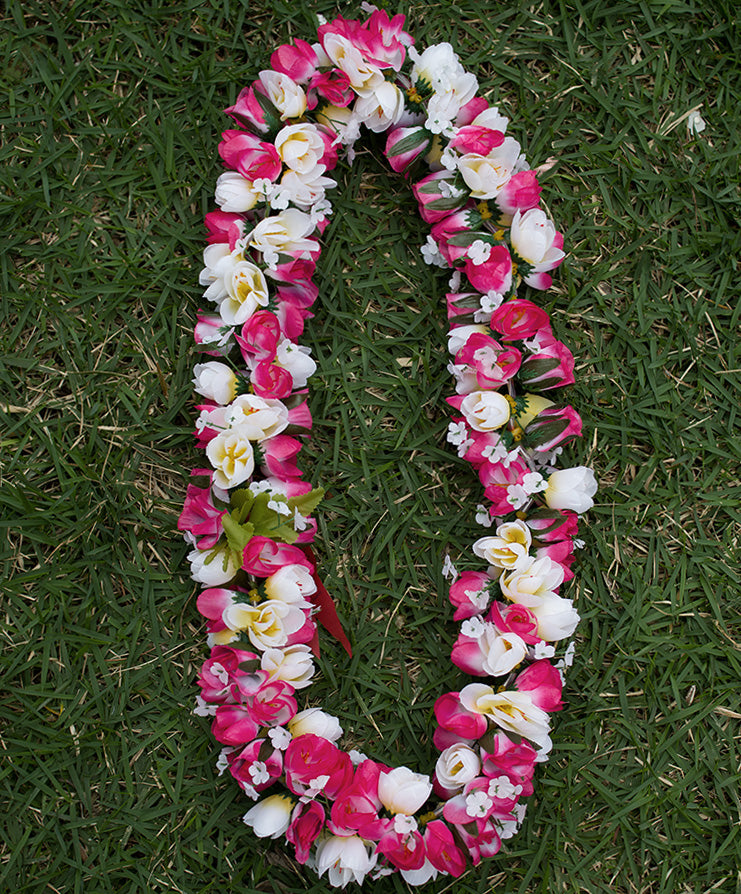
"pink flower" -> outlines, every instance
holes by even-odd
[[[497,206],[503,213],[512,215],[517,211],[526,211],[537,206],[540,199],[541,189],[534,171],[528,170],[514,174],[508,182],[497,194],[495,198]]]
[[[197,607],[199,612],[208,619],[213,620],[221,620],[224,610],[230,606],[234,600],[233,597],[240,595],[231,589],[215,588],[204,589],[199,595],[197,601]]]
[[[569,405],[565,407],[549,407],[543,410],[526,426],[523,439],[526,446],[534,449],[538,452],[547,453],[559,446],[564,445],[582,435],[582,421],[579,414]]]
[[[534,614],[525,606],[518,604],[506,604],[494,602],[491,607],[488,618],[497,628],[503,632],[515,633],[528,644],[534,644],[540,642],[541,638],[538,634],[538,621]]]
[[[482,859],[486,859],[495,855],[499,852],[501,845],[501,840],[492,822],[488,821],[477,820],[474,825],[475,833],[469,832],[470,824],[456,826],[460,838],[468,850],[474,866],[478,866]]]
[[[451,266],[458,260],[466,256],[468,247],[454,245],[449,241],[454,237],[471,231],[468,222],[469,215],[467,210],[458,210],[448,215],[434,224],[431,229],[431,235],[438,245],[439,250]]]
[[[268,788],[281,776],[283,768],[283,757],[281,751],[274,749],[266,738],[259,738],[251,742],[242,749],[230,753],[227,758],[231,775],[238,781],[246,783],[259,792]]]
[[[388,135],[384,152],[392,169],[396,172],[404,171],[428,148],[430,140],[430,133],[420,126],[400,127],[393,130]]]
[[[477,125],[467,125],[460,128],[448,147],[457,149],[460,154],[473,153],[485,156],[494,148],[501,145],[504,141],[504,133]]]
[[[563,704],[561,700],[562,688],[562,681],[558,671],[547,659],[541,659],[519,674],[515,681],[515,686],[518,690],[530,692],[534,703],[537,707],[550,712],[562,710]]]
[[[279,544],[269,538],[261,536],[253,536],[244,549],[242,566],[247,572],[259,577],[267,577],[278,571],[281,567],[291,564],[299,564],[305,566],[313,573],[314,567],[305,554],[300,548],[283,543]]]
[[[317,789],[330,798],[334,798],[352,780],[353,772],[352,763],[348,755],[327,739],[311,734],[306,734],[293,738],[286,751],[284,761],[286,785],[294,794],[301,795],[311,789]]]
[[[178,530],[189,532],[197,538],[196,545],[198,549],[207,550],[215,546],[222,532],[221,518],[227,512],[214,506],[211,488],[204,489],[188,485],[183,509],[177,523]]]
[[[252,358],[259,360],[272,360],[275,356],[277,347],[282,336],[280,322],[273,312],[266,310],[259,310],[250,316],[242,327],[241,335],[234,335],[246,363]]]
[[[296,701],[293,697],[294,689],[286,681],[275,679],[263,684],[255,694],[252,701],[252,715],[259,724],[265,726],[281,726],[287,723],[296,714],[298,709]]]
[[[379,816],[382,805],[378,795],[378,782],[381,771],[386,770],[385,766],[370,760],[365,760],[357,767],[351,784],[339,793],[332,807],[331,816],[333,833],[339,835],[359,834],[364,838],[377,841],[383,833],[385,827]]]
[[[294,81],[301,84],[307,82],[315,72],[318,60],[315,52],[309,43],[300,39],[296,39],[294,45],[286,44],[279,46],[272,54],[270,60],[270,68],[287,75]]]
[[[390,20],[387,11],[376,9],[363,26],[364,35],[363,42],[366,53],[372,61],[382,68],[390,67],[398,72],[402,67],[406,54],[405,48],[413,43],[413,39],[403,28],[405,18],[404,14],[397,14]]]
[[[486,775],[493,779],[505,773],[513,784],[524,786],[520,796],[529,796],[533,791],[532,780],[537,755],[537,751],[529,743],[524,740],[518,744],[514,743],[504,732],[497,732],[493,737],[493,750],[486,752],[482,752],[483,770]]]
[[[335,68],[327,71],[318,71],[314,73],[309,84],[308,92],[309,108],[315,108],[318,97],[333,106],[343,108],[349,105],[355,98],[355,94],[351,87],[349,78],[345,72]]]
[[[481,264],[475,265],[471,259],[467,259],[464,268],[465,274],[472,286],[483,293],[493,291],[499,293],[505,293],[510,289],[512,278],[512,261],[507,246],[500,244],[492,247],[489,258]]]
[[[258,132],[265,133],[269,130],[265,121],[263,109],[255,96],[255,91],[259,91],[261,95],[266,96],[265,87],[257,80],[253,85],[245,88],[239,94],[235,104],[224,111],[240,124]]]
[[[474,370],[478,387],[482,389],[493,389],[501,386],[518,373],[522,356],[520,351],[515,348],[504,348],[492,338],[481,333],[473,333],[455,356],[455,363],[468,366]]]
[[[218,147],[219,153],[224,160],[226,166],[238,172],[249,181],[253,181],[259,178],[265,178],[274,182],[280,175],[282,168],[282,163],[279,155],[274,145],[261,141],[255,135],[237,130],[227,130],[222,135],[222,140]]]
[[[529,338],[546,329],[550,334],[550,319],[548,314],[532,302],[525,299],[514,299],[504,303],[493,312],[491,320],[491,327],[507,339],[517,340]]]
[[[542,391],[564,386],[574,383],[574,358],[571,352],[565,345],[548,334],[541,333],[539,337],[540,347],[524,359],[520,373],[520,381],[531,390]]]
[[[462,127],[470,124],[483,112],[489,108],[487,100],[483,97],[475,96],[460,109],[454,123],[458,127]]]
[[[205,214],[205,223],[209,233],[207,240],[208,244],[223,243],[229,243],[230,252],[234,250],[237,240],[243,235],[244,227],[244,221],[241,215],[231,212],[225,212],[218,209]]]
[[[264,398],[282,399],[290,395],[293,389],[293,378],[288,370],[270,361],[259,361],[253,369],[250,378],[255,394]]]
[[[475,740],[481,737],[486,732],[488,724],[486,719],[483,715],[470,712],[461,705],[458,692],[450,692],[439,697],[434,706],[435,715],[439,725],[445,730],[454,733],[462,738]]]
[[[227,646],[215,646],[212,651],[210,657],[204,662],[197,682],[201,690],[201,696],[208,703],[226,703],[235,701],[232,692],[234,683],[242,674],[249,673],[259,667],[259,659],[257,655],[251,652]]]
[[[295,461],[298,454],[302,447],[301,441],[286,435],[281,434],[262,442],[260,446],[263,452],[261,468],[267,475],[282,479],[299,478],[302,473]]]
[[[453,834],[449,827],[442,820],[435,820],[427,824],[424,835],[424,840],[428,859],[437,870],[450,874],[457,879],[466,869],[466,858],[464,854],[456,844]]]
[[[398,832],[394,830],[393,821],[389,819],[387,831],[381,837],[377,846],[377,852],[385,856],[390,863],[402,870],[413,870],[421,868],[426,858],[426,850],[422,836],[417,831],[407,832]]]
[[[430,174],[412,186],[413,193],[418,202],[420,215],[425,222],[432,224],[443,219],[453,211],[462,207],[469,201],[469,195],[465,190],[461,190],[460,194],[450,195],[451,175],[447,170]]]
[[[245,705],[221,705],[217,707],[212,727],[212,733],[217,740],[223,744],[234,746],[245,745],[255,738],[259,730],[259,725],[253,718],[251,709]]]
[[[526,464],[518,460],[513,460],[507,468],[501,463],[488,463],[478,469],[480,481],[484,485],[486,498],[492,503],[492,515],[503,516],[513,511],[513,506],[506,491],[510,486],[521,484],[525,476],[530,470]]]
[[[542,509],[526,518],[526,523],[533,533],[534,545],[539,546],[544,544],[566,539],[572,539],[578,535],[578,517],[576,513],[566,510],[562,511]]]
[[[486,589],[492,584],[492,580],[487,574],[480,572],[465,571],[451,586],[449,592],[449,600],[456,608],[454,615],[454,621],[462,620],[472,617],[485,611],[491,596]]]
[[[286,832],[286,839],[295,846],[296,858],[299,863],[305,864],[309,856],[311,846],[319,835],[325,824],[326,813],[323,807],[317,801],[313,800],[307,803],[299,802],[294,809],[291,818],[291,822]]]

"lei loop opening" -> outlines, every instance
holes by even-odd
[[[288,839],[300,863],[308,863],[336,887],[398,871],[413,885],[446,873],[455,877],[496,852],[521,824],[536,762],[548,759],[550,714],[561,709],[563,669],[572,662],[573,645],[555,652],[574,632],[580,616],[558,588],[571,577],[578,515],[590,509],[597,485],[590,468],[554,468],[563,445],[582,433],[577,411],[554,400],[555,390],[573,382],[574,356],[552,333],[548,313],[516,293],[521,284],[544,290],[564,257],[562,236],[539,206],[540,187],[500,111],[477,94],[478,84],[446,42],[417,52],[402,17],[375,10],[364,23],[339,18],[320,25],[315,45],[302,40],[277,48],[266,69],[227,112],[238,126],[225,131],[218,148],[227,170],[218,178],[200,282],[217,312],[199,313],[195,342],[211,359],[195,366],[194,386],[201,398],[196,436],[209,464],[194,471],[178,526],[192,544],[192,577],[203,586],[197,608],[208,620],[210,655],[200,672],[197,714],[213,717],[213,735],[224,746],[218,762],[256,803],[243,818],[257,836]],[[295,461],[312,424],[305,387],[316,366],[307,348],[297,343],[319,291],[312,280],[331,206],[325,191],[337,184],[328,176],[343,149],[351,162],[361,126],[386,135],[385,154],[392,168],[409,178],[424,164],[431,170],[412,185],[422,218],[433,227],[421,254],[429,263],[453,269],[447,301],[455,394],[448,439],[477,472],[488,504],[477,506],[477,519],[491,531],[472,544],[485,569],[460,574],[445,559],[455,620],[463,622],[451,656],[455,665],[480,680],[440,696],[435,705],[437,762],[432,775],[387,766],[336,745],[342,733],[337,719],[316,708],[299,711],[295,692],[311,684],[319,620],[350,649],[318,576],[311,548],[322,491],[305,481]]]

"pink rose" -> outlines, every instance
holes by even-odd
[[[254,366],[250,378],[255,394],[264,398],[282,399],[290,395],[293,389],[293,378],[288,370],[270,361],[260,361]]]
[[[491,327],[506,338],[516,340],[527,339],[546,329],[550,334],[550,318],[548,314],[532,302],[525,299],[514,299],[504,303],[493,312],[491,320]]]
[[[298,709],[296,701],[293,697],[294,689],[286,681],[275,679],[263,684],[254,695],[252,701],[252,716],[262,726],[282,726],[289,722],[296,713]]]
[[[208,703],[229,703],[234,701],[232,690],[233,685],[240,675],[247,673],[259,667],[259,659],[257,655],[251,652],[227,646],[216,646],[202,666],[197,683],[202,688],[201,696]]]
[[[542,659],[535,662],[515,679],[515,687],[520,691],[530,692],[534,704],[542,710],[552,712],[562,710],[563,706],[561,699],[563,685],[558,671],[547,659]]]
[[[316,71],[318,60],[315,52],[309,43],[300,39],[296,39],[294,45],[286,44],[279,46],[272,54],[270,58],[270,66],[272,70],[285,74],[298,84],[306,83]]]
[[[222,135],[222,140],[218,147],[219,153],[223,159],[226,166],[236,171],[248,180],[253,181],[259,178],[265,178],[274,182],[280,175],[282,168],[282,162],[274,145],[262,141],[252,134],[236,130],[226,130]]]
[[[275,356],[278,344],[282,336],[280,322],[273,312],[266,310],[259,310],[250,316],[242,327],[241,335],[234,335],[246,363],[253,357],[258,360],[272,360]]]
[[[294,438],[281,434],[262,442],[260,446],[263,453],[261,468],[267,476],[273,476],[282,480],[301,477],[302,473],[296,464],[295,460],[302,447],[302,442]]]
[[[505,186],[497,193],[495,200],[497,207],[505,214],[513,215],[517,211],[525,211],[536,207],[540,201],[541,190],[535,173],[532,169],[514,174]]]
[[[424,836],[424,840],[428,858],[431,863],[438,871],[449,874],[456,878],[464,872],[466,867],[466,857],[456,843],[452,831],[442,820],[434,820],[426,825]]]
[[[283,757],[281,752],[273,747],[267,739],[261,738],[251,742],[242,749],[231,752],[228,756],[229,772],[239,782],[247,783],[259,792],[268,788],[281,776],[283,769]]]
[[[244,234],[244,220],[242,216],[232,212],[225,212],[218,209],[205,214],[205,223],[209,234],[207,240],[208,244],[223,243],[228,243],[231,252],[233,251],[239,238]]]
[[[405,18],[404,14],[397,14],[390,20],[387,11],[376,9],[363,26],[363,46],[366,54],[370,60],[382,68],[392,67],[397,73],[402,67],[406,54],[406,47],[412,45],[413,39],[403,28]]]
[[[472,123],[482,112],[489,108],[488,101],[483,97],[475,96],[460,109],[454,122],[455,126],[462,127]]]
[[[503,516],[513,511],[513,507],[509,500],[507,490],[511,485],[521,484],[525,476],[530,470],[526,464],[518,460],[513,460],[507,468],[501,463],[488,463],[478,469],[479,478],[485,489],[485,496],[492,504],[492,514],[496,516]]]
[[[504,732],[497,732],[493,738],[493,747],[491,751],[482,752],[483,766],[483,771],[487,776],[495,778],[505,773],[512,784],[524,786],[521,796],[530,796],[533,791],[532,780],[537,755],[537,751],[525,740],[516,745]]]
[[[460,259],[466,256],[468,247],[455,245],[450,242],[453,237],[470,232],[470,227],[468,222],[469,216],[468,210],[460,210],[452,213],[435,223],[431,229],[431,235],[438,245],[439,250],[451,266]]]
[[[498,629],[503,632],[515,633],[528,644],[534,644],[542,640],[538,633],[538,621],[534,614],[525,606],[515,603],[506,605],[495,601],[492,605],[487,619],[495,624]]]
[[[578,515],[572,511],[566,510],[562,511],[545,509],[539,509],[536,513],[531,513],[525,521],[532,532],[534,545],[537,546],[565,539],[574,539],[578,533]]]
[[[396,172],[404,171],[423,153],[427,150],[430,142],[430,133],[420,126],[400,127],[393,130],[388,135],[384,152],[392,169]]]
[[[291,822],[286,832],[286,839],[295,846],[297,862],[304,864],[308,861],[311,846],[322,830],[325,824],[325,811],[319,802],[313,800],[308,803],[300,802],[295,807],[291,816]]]
[[[548,335],[539,334],[540,347],[524,359],[520,374],[520,382],[530,390],[542,391],[564,386],[574,383],[574,358],[571,352],[563,343]]]
[[[480,738],[486,731],[489,724],[483,715],[471,712],[464,708],[459,699],[459,692],[450,692],[439,697],[435,703],[434,708],[435,715],[439,725],[446,731],[454,733],[462,738],[474,740]]]
[[[547,453],[559,447],[582,435],[582,421],[578,413],[570,405],[565,407],[549,407],[541,411],[524,429],[523,441],[526,446],[542,453]]]
[[[247,572],[259,577],[267,577],[275,573],[283,566],[293,564],[299,564],[309,569],[313,574],[314,567],[305,554],[300,548],[283,543],[279,544],[269,538],[261,536],[253,536],[244,549],[242,566]]]
[[[455,606],[454,621],[462,620],[472,617],[485,611],[491,597],[488,588],[492,583],[492,579],[487,574],[480,572],[465,571],[451,586],[449,592],[450,602]]]
[[[286,785],[296,795],[302,795],[310,789],[317,788],[329,798],[335,798],[342,788],[346,787],[352,779],[353,773],[352,763],[348,755],[327,739],[311,734],[306,734],[293,738],[286,751],[284,761]]]
[[[265,97],[267,93],[260,81],[255,81],[253,85],[245,88],[239,94],[235,105],[223,110],[240,124],[252,130],[265,134],[269,130],[264,117],[264,112],[255,95],[256,90]]]
[[[259,730],[259,724],[253,719],[251,709],[245,705],[219,705],[216,710],[216,714],[212,726],[212,733],[218,742],[223,744],[233,746],[245,745],[255,738]]]
[[[522,356],[520,351],[515,348],[504,348],[492,338],[482,333],[473,333],[455,356],[455,363],[471,367],[475,372],[477,386],[482,389],[494,389],[503,385],[513,377],[519,370]]]
[[[333,106],[343,108],[349,105],[355,97],[348,75],[339,69],[334,68],[327,71],[318,71],[312,76],[308,90],[309,108],[315,108],[319,98]]]
[[[381,837],[377,846],[377,852],[383,855],[392,864],[402,870],[413,870],[421,868],[426,858],[426,850],[423,839],[419,832],[396,832],[393,826],[393,820],[387,820],[388,827],[386,831]]]
[[[203,550],[208,550],[215,546],[222,532],[221,518],[226,511],[214,507],[211,488],[203,489],[192,485],[188,485],[183,509],[177,523],[178,530],[189,532],[196,537],[196,548]]]
[[[478,125],[467,125],[460,128],[449,144],[449,148],[455,148],[460,154],[473,153],[485,156],[494,148],[501,145],[504,141],[504,134],[498,131]]]
[[[473,287],[483,293],[493,292],[504,293],[509,290],[512,280],[512,261],[507,246],[500,244],[492,247],[489,258],[481,264],[474,264],[470,258],[465,261],[464,271],[466,276]]]
[[[453,211],[462,207],[469,201],[469,194],[462,189],[460,195],[449,195],[452,175],[447,170],[430,174],[412,186],[413,193],[418,203],[420,215],[425,222],[433,224],[447,216]]]
[[[482,859],[487,859],[497,854],[501,846],[501,840],[496,829],[491,821],[476,820],[473,824],[457,825],[456,828],[461,840],[468,850],[474,866],[478,866]],[[475,832],[468,831],[475,827]]]

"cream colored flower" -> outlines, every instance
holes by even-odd
[[[489,536],[481,538],[473,544],[473,550],[476,555],[484,559],[497,568],[508,570],[522,570],[530,562],[529,551],[532,544],[532,537],[529,527],[520,519],[502,524],[496,529],[496,536]]]

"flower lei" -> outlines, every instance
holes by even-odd
[[[202,352],[220,358],[195,365],[194,387],[203,400],[195,434],[210,464],[193,472],[205,486],[190,485],[178,526],[192,544],[192,576],[202,586],[197,608],[208,620],[210,655],[200,672],[197,714],[213,717],[213,735],[224,746],[218,762],[256,803],[243,818],[259,837],[287,837],[300,863],[309,863],[335,887],[397,871],[413,885],[445,873],[455,877],[496,852],[521,824],[536,762],[548,759],[550,713],[561,709],[562,669],[570,663],[573,645],[554,664],[555,644],[572,636],[579,619],[571,601],[557,594],[562,583],[570,578],[578,515],[590,508],[597,484],[590,469],[553,467],[564,444],[581,434],[579,414],[543,395],[573,382],[573,355],[552,333],[548,313],[516,295],[521,283],[545,290],[563,256],[563,239],[539,205],[540,188],[499,110],[477,95],[478,84],[446,42],[417,53],[400,17],[374,10],[365,23],[338,18],[320,25],[314,46],[302,40],[277,48],[266,71],[226,110],[239,127],[225,131],[218,149],[227,169],[215,185],[219,210],[206,215],[209,238],[200,280],[217,313],[200,313],[194,336]],[[312,425],[305,389],[316,364],[298,340],[319,291],[312,280],[331,206],[325,197],[340,148],[351,158],[361,125],[386,137],[385,154],[392,168],[406,175],[423,162],[432,170],[412,186],[423,219],[433,227],[422,252],[426,262],[454,269],[447,301],[456,395],[447,399],[456,412],[447,438],[478,473],[488,505],[479,505],[476,520],[495,529],[472,545],[488,569],[458,574],[446,558],[455,619],[463,622],[451,656],[457,666],[480,680],[436,700],[434,745],[441,751],[432,778],[404,767],[392,768],[336,745],[342,732],[337,719],[316,708],[299,711],[294,692],[311,684],[317,617],[349,647],[313,565],[314,512],[323,494],[304,480],[295,460]]]

